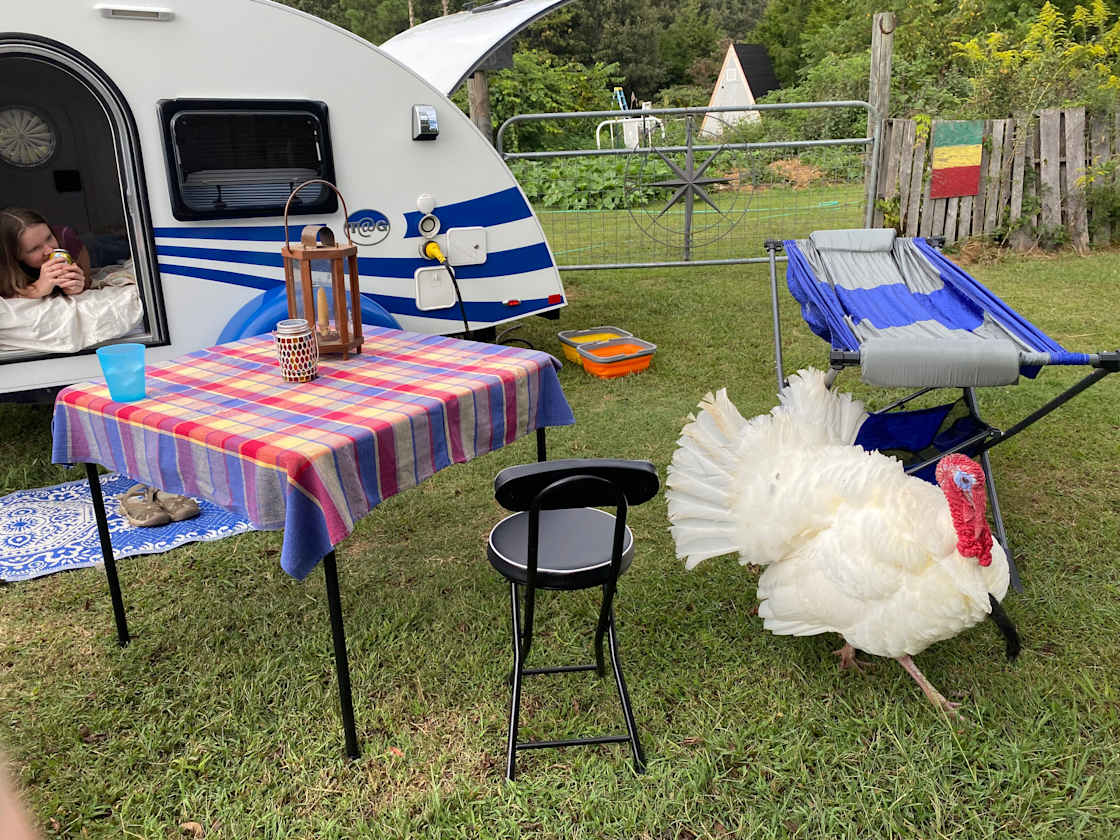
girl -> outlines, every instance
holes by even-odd
[[[38,212],[20,208],[7,208],[0,211],[0,297],[44,298],[58,290],[69,295],[79,294],[89,287],[90,273],[89,254],[71,228],[52,227]],[[62,247],[69,251],[74,261],[70,263],[59,257],[51,258],[51,251]]]

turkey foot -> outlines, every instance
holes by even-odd
[[[960,716],[956,709],[962,704],[949,701],[941,693],[937,691],[917,667],[909,655],[905,655],[896,659],[917,683],[930,702],[950,716],[956,718]]]
[[[870,663],[857,659],[854,647],[849,644],[845,644],[842,648],[831,652],[840,658],[839,666],[841,670],[855,669],[857,672],[861,672],[866,668],[870,667]]]

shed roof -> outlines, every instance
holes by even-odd
[[[775,74],[771,60],[765,45],[761,44],[747,44],[735,43],[733,47],[751,92],[756,100],[770,92],[779,88],[780,84]]]

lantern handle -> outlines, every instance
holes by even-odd
[[[354,245],[350,234],[348,220],[349,215],[344,198],[334,184],[324,179],[310,179],[300,184],[293,189],[285,204],[283,222],[285,247],[289,246],[288,217],[290,204],[298,192],[308,185],[319,183],[327,186],[335,193],[342,205],[344,214],[344,227],[349,247]]]

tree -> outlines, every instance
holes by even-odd
[[[1031,111],[1039,108],[1075,105],[1093,105],[1114,110],[1120,93],[1120,21],[1111,21],[1113,14],[1102,0],[1094,0],[1090,8],[1076,5],[1068,18],[1054,5],[1046,3],[1021,38],[999,31],[953,43],[957,54],[973,72],[971,105],[992,115],[1008,115],[1018,110]]]
[[[668,84],[676,85],[691,81],[688,70],[700,59],[710,58],[718,51],[721,33],[710,13],[702,7],[700,0],[689,0],[677,10],[671,23],[663,29],[659,37],[659,51]]]
[[[617,65],[597,62],[590,66],[576,62],[564,61],[542,50],[520,50],[514,53],[514,68],[490,73],[489,80],[492,123],[496,129],[508,118],[518,113],[545,113],[604,110],[611,108],[610,88],[617,80]],[[504,138],[504,148],[511,151],[520,148],[569,148],[586,145],[587,138],[569,135],[571,131],[587,131],[586,121],[574,126],[566,126],[555,120],[518,124],[511,136]],[[452,99],[466,111],[465,93],[461,88]]]

